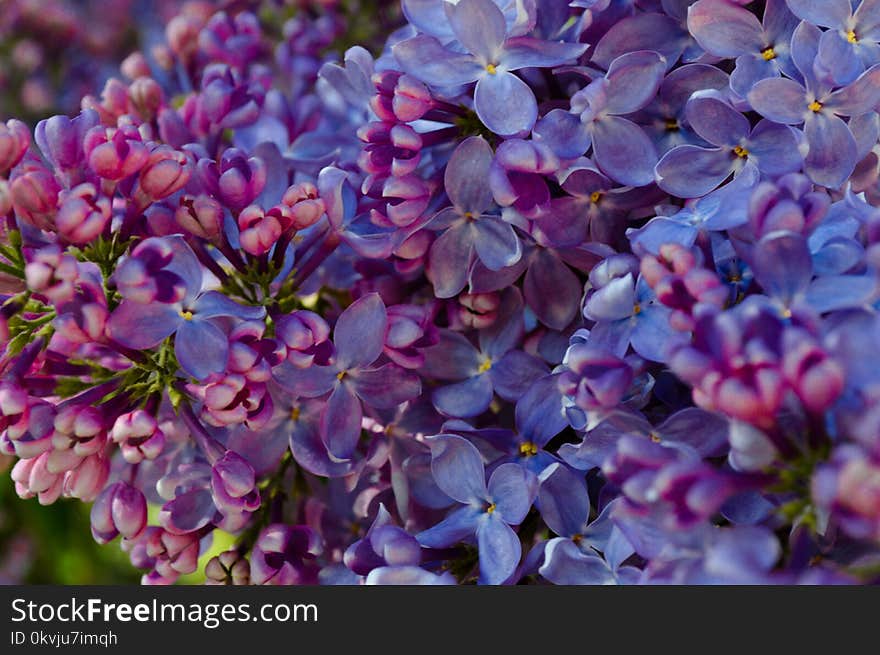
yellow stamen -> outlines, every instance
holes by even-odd
[[[342,380],[344,379],[346,375],[346,371],[341,371],[336,375],[337,379],[341,381]]]
[[[665,127],[666,131],[671,132],[679,131],[680,127],[679,123],[677,119],[672,118],[665,121]]]
[[[597,204],[601,199],[603,194],[599,191],[595,191],[590,194],[590,201],[595,204]]]
[[[579,534],[575,534],[571,536],[571,541],[576,544],[579,544],[583,539],[583,535]]]
[[[299,419],[301,412],[301,408],[298,406],[296,406],[291,409],[290,415],[290,419],[295,422]]]
[[[817,113],[822,109],[823,105],[819,102],[814,100],[814,101],[809,104],[808,107],[809,110],[815,113]]]
[[[791,309],[787,308],[781,312],[782,317],[785,319],[789,319],[792,317],[792,313]]]
[[[539,449],[537,445],[532,442],[525,442],[520,445],[519,450],[520,455],[524,457],[529,457],[537,455]]]
[[[492,360],[488,357],[480,366],[478,369],[479,374],[485,373],[491,369],[492,365]]]
[[[772,47],[768,47],[760,53],[765,61],[769,61],[775,59],[777,55]]]
[[[180,317],[187,321],[191,321],[193,318],[193,313],[190,311],[182,310],[178,313]]]
[[[649,435],[650,440],[655,443],[660,443],[662,440],[660,436],[660,435],[655,432],[652,431]]]
[[[493,514],[496,509],[496,505],[497,504],[493,503],[487,507],[486,512],[489,514]]]
[[[633,308],[633,315],[638,315],[641,313],[642,309],[640,304],[636,303]]]
[[[496,65],[492,64],[488,64],[486,67],[487,72],[491,75],[496,75],[497,71]]]
[[[732,149],[735,155],[740,158],[745,158],[749,155],[749,151],[745,148],[741,146],[737,146]]]
[[[849,30],[846,35],[847,41],[851,44],[856,44],[858,41],[856,34],[854,30]]]

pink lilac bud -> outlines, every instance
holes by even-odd
[[[257,489],[254,469],[244,458],[232,451],[228,451],[213,466],[211,476],[211,486],[214,503],[223,515],[235,518],[242,514],[249,514],[259,509],[261,503],[259,490]]]
[[[299,310],[280,318],[276,323],[276,337],[287,347],[287,358],[290,363],[299,368],[306,368],[319,361],[330,357],[331,345],[329,341],[330,330],[329,326],[321,316],[306,310]]]
[[[500,294],[493,292],[489,293],[478,293],[474,294],[466,293],[460,294],[458,298],[457,317],[463,327],[473,329],[484,329],[494,324],[497,318],[501,301]]]
[[[201,195],[194,197],[186,195],[181,197],[179,206],[175,213],[175,220],[179,226],[194,236],[204,239],[216,245],[220,243],[222,237],[223,209],[219,202],[207,196]]]
[[[4,124],[0,122],[0,174],[6,173],[20,162],[30,145],[30,131],[25,123],[15,119],[11,119]]]
[[[841,394],[845,385],[845,372],[843,366],[831,357],[811,335],[802,329],[789,327],[783,335],[783,360],[782,367],[786,380],[809,412],[818,415],[830,408]]]
[[[128,463],[135,464],[145,460],[152,460],[157,458],[163,451],[166,439],[165,434],[159,426],[155,416],[141,408],[119,416],[114,423],[110,433],[111,439],[119,445],[123,457]]]
[[[414,77],[394,71],[389,70],[376,73],[372,79],[378,93],[370,99],[370,106],[382,121],[397,121],[409,123],[420,119],[436,104],[427,87]]]
[[[261,533],[254,546],[251,558],[251,579],[254,584],[263,585],[279,585],[306,584],[317,581],[318,568],[313,561],[322,551],[321,538],[307,526],[290,526],[282,524],[273,524],[266,527]]]
[[[102,90],[100,99],[90,95],[83,97],[81,104],[82,110],[92,110],[98,114],[101,123],[106,126],[113,127],[117,125],[119,118],[130,112],[130,106],[127,85],[119,79],[109,78]]]
[[[206,580],[205,585],[250,585],[250,565],[247,559],[243,558],[237,550],[228,550],[214,557],[206,564],[205,571]]]
[[[240,232],[239,237],[242,249],[254,256],[259,256],[269,252],[281,236],[284,231],[292,225],[292,218],[289,208],[285,205],[280,205],[265,211],[257,205],[250,205],[242,210],[237,219]]]
[[[101,177],[109,180],[116,181],[123,179],[139,171],[147,162],[150,156],[148,148],[142,141],[136,128],[129,126],[122,128],[106,128],[101,125],[92,129],[86,134],[83,146],[89,165],[94,172]]]
[[[180,302],[186,294],[186,283],[178,274],[167,269],[174,257],[174,251],[168,241],[163,239],[149,239],[142,242],[132,250],[131,255],[121,262],[112,277],[120,294],[126,299],[141,303],[159,302],[166,303]]]
[[[383,352],[394,362],[405,368],[417,369],[424,365],[425,358],[424,349],[436,344],[439,339],[437,328],[433,323],[434,313],[429,307],[412,305],[395,305],[387,308],[387,316],[388,320],[386,329]]]
[[[192,169],[191,164],[186,155],[165,145],[159,145],[154,147],[145,166],[141,170],[139,176],[139,184],[140,192],[148,202],[163,199],[175,193],[185,186],[189,180]]]
[[[108,198],[100,197],[94,185],[90,183],[83,183],[72,189],[61,194],[59,200],[59,207],[55,219],[55,225],[60,235],[70,242],[77,245],[84,245],[96,239],[103,231],[111,217],[111,204]]]
[[[76,455],[83,456],[91,455],[102,451],[106,443],[107,434],[105,429],[102,412],[99,408],[91,406],[85,406],[73,404],[62,408],[58,412],[53,423],[54,431],[52,442],[55,450],[72,450]]]
[[[358,159],[358,163],[362,170],[371,175],[382,177],[391,176],[399,177],[411,174],[417,169],[421,159],[421,151],[424,144],[421,136],[410,126],[397,123],[373,122],[358,129],[358,136],[365,145]]]
[[[227,368],[230,372],[244,375],[250,382],[268,382],[272,376],[272,369],[283,361],[287,355],[287,347],[277,339],[262,338],[266,327],[261,322],[253,321],[245,321],[234,327],[229,336],[230,347]]]
[[[183,59],[190,57],[198,48],[198,40],[199,34],[205,22],[203,18],[191,15],[180,14],[173,17],[167,24],[165,30],[165,37],[172,52]]]
[[[785,230],[807,235],[812,232],[813,228],[824,218],[831,206],[831,198],[823,191],[814,191],[811,181],[805,176],[798,173],[793,173],[784,176],[775,182],[763,182],[755,188],[749,201],[749,223],[754,238],[758,239],[774,231]]]
[[[698,406],[711,411],[720,411],[732,417],[763,428],[772,427],[786,392],[786,385],[780,366],[779,355],[771,341],[780,331],[779,317],[769,312],[743,316],[727,311],[714,314],[710,312],[696,320],[693,344],[674,349],[669,360],[670,368],[680,378],[693,386],[693,399]]]
[[[197,568],[200,540],[198,533],[182,534],[173,534],[160,528],[153,530],[148,528],[143,536],[146,540],[146,554],[154,560],[155,572],[165,579],[173,581],[180,575],[194,572]]]
[[[148,72],[147,76],[137,78],[129,85],[128,92],[131,106],[141,120],[147,123],[152,122],[161,106],[164,104],[164,94],[162,88],[155,80],[150,77]]]
[[[248,158],[244,152],[231,147],[225,151],[219,163],[206,159],[201,159],[197,165],[198,176],[208,192],[235,213],[239,212],[254,201],[265,187],[267,173],[265,165],[259,158],[253,157]]]
[[[53,175],[47,170],[41,167],[34,167],[13,178],[11,185],[12,204],[17,217],[24,222],[46,231],[53,231],[54,225],[53,221],[61,188]]]
[[[44,400],[35,398],[26,398],[25,406],[21,406],[21,397],[14,387],[7,385],[2,390],[0,397],[0,410],[3,414],[3,421],[6,425],[6,435],[14,449],[16,456],[23,458],[32,458],[49,452],[52,448],[53,426],[56,410],[54,405]]]
[[[378,226],[395,228],[408,227],[423,216],[428,207],[431,197],[431,189],[425,181],[415,175],[407,175],[403,177],[389,177],[382,186],[381,197],[387,202],[383,211],[371,210],[371,221]]]
[[[274,406],[271,396],[263,383],[251,382],[243,375],[237,374],[215,375],[204,385],[188,385],[188,389],[203,401],[201,417],[204,422],[215,427],[224,427],[241,424],[245,424],[252,429],[258,429],[270,421]]]
[[[193,98],[193,103],[186,105],[190,126],[198,131],[211,132],[219,129],[232,129],[252,124],[258,119],[265,95],[265,88],[258,83],[249,81],[237,70],[222,64],[212,64],[206,67],[202,77],[201,92]]]
[[[55,305],[60,305],[73,299],[79,275],[79,265],[74,256],[63,251],[60,246],[52,244],[26,255],[27,263],[25,267],[25,276],[28,287],[31,291],[44,295]]]
[[[109,476],[109,460],[99,453],[87,457],[74,469],[64,475],[63,496],[76,498],[88,502],[94,500],[103,488]]]
[[[122,62],[120,66],[121,72],[128,78],[133,80],[142,77],[149,77],[152,73],[147,59],[142,52],[136,51],[126,57]]]
[[[98,496],[92,506],[90,515],[92,535],[98,543],[105,544],[111,541],[121,534],[124,538],[135,539],[142,534],[147,524],[147,504],[143,493],[138,489],[127,483],[119,481],[106,487]]]
[[[727,298],[728,291],[715,272],[702,267],[695,252],[677,244],[666,244],[661,246],[659,256],[647,255],[641,259],[641,270],[642,276],[655,293],[661,303],[673,310],[669,324],[676,329],[683,331],[691,331],[694,326],[693,317],[706,306],[722,309]]]
[[[549,208],[550,192],[545,177],[554,174],[560,167],[559,160],[550,148],[538,142],[510,139],[503,142],[497,149],[489,171],[488,181],[496,201],[503,207],[513,206],[517,211],[528,217],[538,216]]]
[[[634,378],[634,371],[627,362],[602,349],[583,343],[578,343],[571,346],[567,351],[564,364],[569,368],[559,376],[559,389],[566,396],[570,397],[576,406],[586,411],[614,408],[621,403],[629,390]]]
[[[11,477],[14,482],[17,495],[22,498],[31,498],[36,496],[40,505],[48,505],[54,503],[61,495],[63,488],[63,476],[51,473],[47,467],[48,453],[44,453],[36,457],[29,459],[20,459],[13,468],[11,472]]]
[[[323,200],[319,197],[317,188],[312,184],[307,182],[293,185],[287,189],[282,198],[282,204],[291,208],[292,224],[294,229],[301,230],[314,225],[324,215],[326,208]]]

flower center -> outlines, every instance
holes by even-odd
[[[765,61],[770,61],[776,58],[777,55],[772,47],[769,47],[761,52],[761,55]]]
[[[519,452],[521,456],[526,457],[531,457],[537,455],[538,451],[537,445],[532,442],[528,441],[521,444],[519,448]]]
[[[181,310],[179,313],[180,317],[187,321],[191,321],[193,318],[193,313],[190,311],[185,310]]]
[[[823,106],[822,103],[819,102],[815,100],[809,104],[808,107],[809,110],[815,113],[817,113],[821,110]]]
[[[338,380],[342,381],[346,376],[347,372],[345,371],[340,371],[336,376],[337,380]]]
[[[496,75],[497,73],[497,68],[495,64],[490,64],[486,65],[486,71],[491,75]]]
[[[633,315],[636,316],[640,314],[642,310],[641,306],[639,303],[635,303],[633,307]]]
[[[749,155],[749,151],[745,148],[741,146],[737,146],[732,149],[735,155],[740,158],[745,158]]]
[[[301,408],[298,406],[296,406],[291,409],[290,415],[290,419],[295,422],[299,419],[301,412]]]
[[[680,130],[680,125],[677,119],[673,118],[665,120],[665,127],[666,131],[671,132],[676,132]]]
[[[579,544],[583,539],[583,535],[578,533],[571,536],[571,541],[575,544]]]
[[[595,204],[596,204],[600,201],[602,197],[602,193],[598,191],[595,191],[590,194],[590,201]]]
[[[849,30],[846,34],[846,38],[849,43],[851,44],[855,44],[859,41],[854,30]]]
[[[486,358],[481,364],[478,369],[479,374],[485,373],[490,370],[492,366],[492,362],[491,358]]]
[[[496,505],[495,503],[491,503],[486,509],[487,514],[493,514],[496,509]]]
[[[659,434],[653,431],[649,433],[649,437],[652,442],[656,443],[660,443],[662,440]]]

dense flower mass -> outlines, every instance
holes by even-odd
[[[76,115],[0,123],[0,445],[19,496],[48,504],[67,497],[91,503],[92,534],[101,544],[117,540],[148,583],[166,584],[200,568],[212,584],[396,584],[877,583],[880,573],[880,3],[870,0],[388,0],[167,2],[164,32],[144,20],[145,49],[130,55],[101,91],[88,90]],[[6,35],[20,64],[41,24],[31,1],[11,0]],[[69,9],[70,30],[82,36],[90,27]],[[81,75],[64,92],[80,93]]]

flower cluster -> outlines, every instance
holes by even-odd
[[[871,0],[448,0],[183,3],[152,51],[133,54],[100,94],[84,96],[78,115],[0,124],[0,343],[0,452],[18,459],[11,473],[18,495],[47,504],[65,496],[91,503],[91,533],[101,544],[117,539],[147,583],[170,583],[200,567],[213,584],[413,584],[854,583],[880,580],[880,5]],[[211,546],[218,530],[233,535],[230,551]]]

